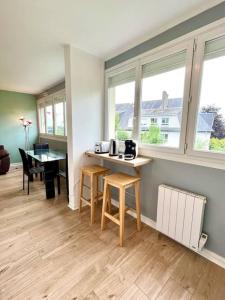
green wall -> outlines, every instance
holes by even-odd
[[[10,153],[11,163],[16,163],[21,161],[20,156],[18,150],[19,147],[24,148],[24,140],[25,142],[24,134],[24,130],[20,123],[19,118],[20,116],[24,116],[26,119],[30,119],[33,123],[30,129],[30,144],[32,145],[37,139],[38,135],[37,124],[36,101],[35,97],[32,95],[21,93],[0,90],[0,144],[3,144]]]

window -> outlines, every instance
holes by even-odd
[[[110,113],[109,117],[110,121],[110,129],[109,138],[116,138],[119,140],[125,140],[132,137],[133,129],[134,108],[135,90],[135,69],[131,69],[113,76],[108,79],[109,84],[108,87],[108,96],[109,100],[108,104],[110,109]]]
[[[156,125],[157,123],[157,118],[151,118],[151,123],[150,121],[151,125]]]
[[[169,124],[169,118],[167,117],[163,117],[161,123],[162,126],[168,126]]]
[[[45,109],[46,126],[46,133],[49,134],[53,134],[53,109],[52,105],[47,105]]]
[[[108,125],[109,137],[113,136],[122,139],[130,137],[139,140],[139,154],[152,156],[175,160],[209,166],[218,167],[222,163],[225,170],[225,91],[224,87],[225,69],[225,31],[224,26],[218,26],[217,29],[208,30],[191,38],[184,37],[184,41],[171,46],[171,43],[157,49],[152,50],[147,54],[140,55],[129,64],[106,71],[108,81]],[[130,70],[124,72],[125,68]]]
[[[39,117],[40,129],[40,133],[45,133],[45,107],[41,105],[40,104],[39,111]]]
[[[51,95],[39,100],[38,102],[39,120],[39,126],[40,134],[52,136],[57,136],[61,137],[66,136],[66,125],[65,127],[66,121],[65,100],[65,96],[63,92],[58,92],[58,93]]]
[[[164,142],[167,143],[168,141],[168,133],[161,133],[161,137]]]
[[[175,148],[179,148],[180,144],[181,123],[182,117],[185,74],[186,50],[179,52],[148,63],[143,65],[142,70],[142,88],[141,93],[142,97],[141,102],[141,120],[150,116],[151,120],[149,127],[141,126],[140,131],[140,137],[141,143],[146,144],[165,146]],[[157,123],[157,118],[161,118],[161,125],[165,126],[169,124],[169,118],[162,116],[169,113],[174,119],[171,130],[174,136],[173,143],[168,145],[165,138],[162,138],[162,132],[160,124]]]
[[[225,153],[225,92],[224,88],[225,68],[225,36],[224,36],[204,42],[204,54],[202,68],[199,103],[197,121],[195,131],[195,136],[194,149],[198,151],[204,151],[214,153]]]
[[[65,96],[63,95],[58,95],[53,98],[54,106],[54,113],[55,131],[55,135],[61,136],[65,136],[66,134],[66,126],[65,104]]]

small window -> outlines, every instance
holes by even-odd
[[[198,114],[195,132],[195,138],[194,149],[200,151],[223,153],[225,153],[225,92],[224,88],[225,68],[225,36],[205,42],[205,45],[201,84]]]
[[[151,118],[151,125],[157,125],[157,118]]]
[[[162,126],[168,126],[169,124],[169,118],[167,117],[163,117],[161,123]]]
[[[167,143],[168,141],[168,133],[161,133],[162,141],[163,139],[164,143]]]
[[[110,129],[109,138],[116,138],[119,140],[125,140],[131,138],[133,133],[134,106],[135,92],[135,69],[130,69],[130,70],[123,72],[109,78],[109,84],[108,95],[109,103],[108,101],[109,109],[109,125]]]

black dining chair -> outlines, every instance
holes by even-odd
[[[47,143],[37,143],[33,144],[33,150],[49,150],[49,144]]]
[[[34,152],[36,150],[49,150],[49,144],[47,143],[37,143],[33,144],[33,148]],[[35,159],[34,163],[35,167],[42,166],[44,165],[40,163],[38,163]],[[34,175],[37,177],[38,175],[39,174]]]
[[[33,167],[30,163],[27,156],[26,152],[23,149],[19,148],[19,151],[21,156],[23,167],[23,191],[25,188],[25,174],[28,178],[28,196],[29,194],[29,183],[31,179],[32,175],[36,174],[40,174],[42,181],[42,175],[44,171],[44,168],[42,167]]]
[[[57,179],[58,194],[60,194],[61,190],[60,185],[60,177],[64,178],[66,182],[67,198],[69,197],[69,192],[68,177],[68,155],[66,152],[66,163],[65,170],[61,170],[59,169],[56,175]]]

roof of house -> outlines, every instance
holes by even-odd
[[[175,98],[171,99],[167,99],[165,103],[163,100],[157,100],[143,101],[141,106],[142,112],[142,116],[149,117],[154,117],[161,116],[159,117],[177,116],[180,125],[181,122],[181,113],[183,98]],[[124,130],[129,128],[129,119],[133,117],[134,104],[130,103],[122,103],[120,104],[116,104],[116,112],[120,114],[120,125]],[[214,120],[215,113],[205,112],[199,114],[198,122],[197,127],[198,132],[211,132]],[[172,128],[164,125],[163,130],[168,131],[176,131],[176,128]],[[146,126],[143,126],[143,129],[147,129]]]

